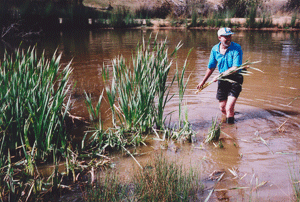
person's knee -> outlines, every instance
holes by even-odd
[[[222,113],[226,114],[227,110],[226,111],[226,106],[224,105],[220,105],[219,108]]]

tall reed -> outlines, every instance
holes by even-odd
[[[67,99],[69,77],[72,71],[70,64],[63,68],[60,64],[61,55],[54,54],[51,60],[46,59],[44,53],[38,58],[36,48],[30,48],[26,51],[22,50],[16,50],[14,54],[10,55],[6,52],[1,63],[0,76],[0,107],[1,111],[0,116],[0,153],[1,157],[0,161],[1,175],[1,179],[11,179],[5,184],[0,183],[1,190],[6,190],[15,197],[21,194],[20,188],[25,184],[24,192],[28,183],[27,182],[35,173],[36,161],[45,161],[52,157],[55,160],[57,156],[60,156],[66,152],[68,138],[64,121],[70,106],[70,100]],[[19,176],[15,174],[15,167],[17,172],[24,168],[24,173]],[[19,181],[15,178],[23,175],[28,177]],[[35,181],[32,181],[32,188],[37,186]]]
[[[106,90],[109,102],[113,115],[113,122],[116,126],[116,119],[118,119],[118,124],[126,131],[136,131],[140,134],[149,131],[155,124],[157,128],[164,128],[164,111],[166,104],[173,95],[169,95],[169,90],[174,81],[175,77],[171,78],[168,83],[168,75],[172,62],[169,58],[168,50],[166,47],[166,41],[158,44],[156,38],[152,48],[149,41],[147,45],[144,41],[142,45],[137,47],[136,54],[132,56],[132,67],[128,66],[123,56],[113,60],[112,71],[112,77],[110,81],[109,67],[104,67],[103,72],[103,78],[106,84]],[[179,44],[171,55],[175,53],[179,49],[180,45]]]
[[[137,46],[136,52],[132,57],[131,62],[128,62],[121,56],[114,59],[111,66],[104,66],[102,72],[102,77],[105,84],[105,90],[112,114],[112,121],[113,127],[103,130],[100,119],[99,125],[87,133],[83,139],[82,147],[89,148],[96,147],[101,151],[108,147],[114,147],[121,148],[127,152],[126,146],[131,145],[135,146],[140,144],[145,138],[146,134],[154,133],[158,136],[161,130],[163,134],[168,134],[175,139],[189,139],[194,133],[188,121],[186,110],[185,121],[181,121],[182,102],[188,80],[184,81],[184,77],[187,61],[184,64],[179,74],[179,67],[173,76],[168,75],[173,63],[174,56],[182,44],[180,43],[176,46],[173,52],[169,54],[166,41],[158,42],[156,37],[152,43],[150,36],[148,43],[143,40],[142,44]],[[178,128],[170,128],[166,127],[166,119],[169,115],[165,113],[165,108],[167,104],[175,95],[170,93],[170,89],[177,80],[179,92],[179,123]],[[91,117],[96,116],[89,96],[86,101]],[[101,107],[98,101],[98,108]],[[101,101],[102,94],[99,99]],[[90,134],[87,140],[88,134]]]
[[[1,80],[1,92],[0,90],[2,114],[0,114],[2,143],[1,153],[6,155],[9,148],[12,152],[18,147],[24,144],[21,142],[23,139],[26,149],[30,151],[34,148],[36,149],[36,159],[44,159],[54,147],[61,148],[65,148],[67,140],[64,124],[64,120],[70,105],[70,101],[65,106],[66,96],[69,89],[68,83],[69,76],[72,71],[69,63],[63,70],[59,64],[61,55],[56,56],[56,52],[50,61],[45,58],[43,53],[39,59],[34,48],[30,49],[25,52],[18,49],[12,57],[6,53],[4,59],[1,64],[1,70],[0,74]]]

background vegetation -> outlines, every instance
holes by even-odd
[[[142,2],[138,1],[130,3],[121,0],[109,1],[86,0],[84,1],[78,0],[74,1],[68,0],[34,0],[18,1],[20,0],[9,1],[5,0],[0,2],[0,27],[2,31],[1,38],[23,38],[34,37],[46,32],[47,30],[101,28],[122,28],[140,26],[151,26],[151,19],[159,18],[168,20],[170,22],[168,26],[213,27],[228,26],[258,28],[279,26],[272,23],[272,16],[279,14],[282,15],[295,16],[291,22],[286,22],[286,26],[295,27],[299,27],[298,17],[299,5],[299,1],[295,0],[287,0],[284,4],[272,5],[269,1],[257,0],[222,0],[218,1],[200,0],[180,1],[170,0],[159,2],[148,0]],[[230,18],[246,18],[250,20],[245,24],[230,24]]]

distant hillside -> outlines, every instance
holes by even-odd
[[[105,8],[109,6],[110,5],[113,7],[124,6],[130,9],[134,10],[139,8],[142,6],[153,7],[163,3],[166,2],[177,4],[182,4],[182,2],[186,2],[187,1],[175,0],[83,0],[83,5],[98,8]],[[277,12],[284,6],[286,6],[289,0],[265,0],[263,1],[264,7],[265,7],[270,11]],[[213,7],[217,7],[222,5],[223,0],[190,0],[187,2],[194,3],[201,3],[206,2],[204,3],[213,8]],[[295,0],[293,1],[297,1],[299,0]]]

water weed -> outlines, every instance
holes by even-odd
[[[170,94],[170,88],[174,83],[176,76],[169,78],[169,71],[173,63],[171,58],[177,51],[181,45],[180,43],[170,55],[166,46],[166,41],[158,43],[156,38],[150,47],[150,40],[137,47],[136,53],[132,58],[132,63],[131,67],[126,65],[126,61],[123,57],[119,57],[113,60],[112,65],[112,75],[110,75],[109,67],[104,67],[102,73],[103,79],[106,85],[106,91],[113,116],[113,125],[126,133],[131,132],[140,135],[151,131],[154,125],[158,129],[164,129],[166,117],[164,115],[164,110],[167,103],[174,96]],[[183,82],[184,69],[183,71],[181,77],[177,76],[178,82],[182,82],[178,86],[182,86],[181,91],[181,96],[182,98],[186,86]]]
[[[54,54],[51,60],[47,60],[43,54],[38,58],[35,48],[30,48],[26,51],[22,50],[17,50],[14,54],[10,55],[6,52],[2,61],[0,75],[1,79],[1,88],[0,92],[1,100],[0,126],[1,142],[0,153],[2,157],[0,160],[0,166],[2,170],[1,179],[6,179],[0,185],[1,189],[3,190],[2,195],[19,200],[22,192],[36,191],[37,182],[41,180],[37,172],[36,166],[38,162],[51,161],[58,163],[58,157],[65,154],[69,138],[66,131],[65,122],[71,103],[67,96],[69,89],[69,77],[72,71],[70,63],[62,69],[60,62],[61,55]],[[29,183],[31,188],[27,188]]]
[[[212,120],[212,125],[206,137],[205,142],[205,143],[209,143],[213,141],[218,141],[220,136],[221,128],[221,123],[217,124],[219,123],[217,123],[218,121],[216,116],[215,120]],[[220,143],[219,144],[220,146]]]
[[[108,201],[197,201],[202,194],[203,190],[203,185],[200,179],[198,172],[192,169],[185,171],[183,167],[173,162],[167,161],[163,156],[157,156],[153,161],[144,166],[142,170],[140,170],[126,182],[120,180],[115,172],[109,173],[105,172],[102,178],[99,173],[98,179],[95,185],[86,186],[86,198],[90,201],[97,201],[105,199]]]

